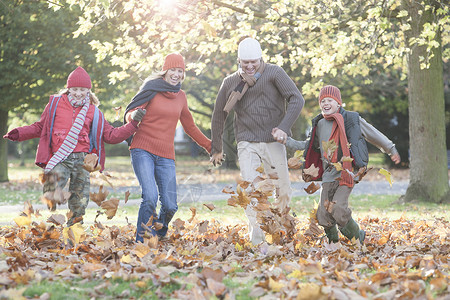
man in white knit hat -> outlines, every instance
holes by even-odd
[[[262,165],[266,174],[276,175],[276,196],[278,208],[283,211],[289,206],[291,191],[287,162],[285,145],[279,142],[285,141],[291,134],[291,128],[298,117],[304,104],[304,99],[295,84],[281,67],[264,62],[262,58],[262,51],[259,42],[252,38],[246,38],[239,43],[238,50],[238,59],[239,67],[237,71],[224,79],[217,96],[212,119],[212,144],[211,161],[215,166],[223,161],[222,140],[225,121],[230,111],[234,108],[234,127],[237,144],[240,169],[243,180],[253,182],[255,178],[261,175],[256,169]],[[256,204],[256,199],[253,199],[252,204],[248,205],[245,211],[249,221],[249,231],[251,242],[255,244],[265,241],[265,236],[256,219],[256,213],[252,206]]]

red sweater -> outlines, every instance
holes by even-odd
[[[175,159],[174,140],[177,125],[179,120],[185,131],[196,143],[202,147],[210,154],[211,148],[211,140],[206,137],[198,128],[195,124],[187,103],[187,99],[183,90],[177,93],[159,93],[151,100],[139,108],[145,108],[147,112],[140,124],[138,129],[133,138],[130,149],[137,148],[143,149],[153,154],[166,158]],[[127,120],[130,120],[131,110],[127,115]]]

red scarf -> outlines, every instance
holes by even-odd
[[[332,131],[329,141],[334,140],[336,144],[342,149],[343,156],[350,157],[350,151],[348,147],[348,141],[346,136],[343,116],[339,113],[335,113],[330,115],[324,115],[324,118],[327,120],[333,121]],[[352,163],[353,162],[349,161],[342,162],[343,171],[341,171],[341,176],[340,185],[346,185],[350,187],[354,187],[354,182],[352,177],[349,172],[351,172],[352,172]],[[336,163],[338,159],[337,157],[338,153],[338,149],[335,150],[330,161]]]

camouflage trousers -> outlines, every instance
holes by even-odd
[[[67,158],[56,165],[48,174],[56,179],[54,180],[45,182],[43,188],[44,195],[47,192],[53,192],[57,189],[63,190],[70,178],[69,189],[70,195],[68,201],[68,206],[73,216],[68,220],[67,225],[69,226],[73,225],[75,219],[84,216],[86,208],[88,204],[90,193],[90,173],[83,168],[86,153],[78,152],[80,153],[71,153]]]

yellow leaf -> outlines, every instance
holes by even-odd
[[[392,177],[390,172],[382,168],[379,171],[379,173],[385,176],[387,181],[388,181],[391,187],[392,187],[392,183],[393,183]]]
[[[299,150],[295,151],[295,152],[293,157],[298,158],[303,158],[303,156],[304,150]]]
[[[269,278],[269,287],[272,291],[276,292],[280,292],[280,291],[284,286],[285,285],[276,281],[271,278]]]
[[[288,275],[287,277],[290,278],[294,278],[300,280],[302,280],[305,275],[305,273],[303,271],[299,270],[295,270],[289,274]]]
[[[256,170],[256,171],[260,173],[264,173],[264,167],[262,163]]]
[[[321,287],[315,283],[299,283],[298,285],[299,289],[299,293],[296,299],[299,300],[320,299],[321,297]]]
[[[128,265],[131,261],[131,259],[130,255],[123,255],[121,259],[122,264],[123,263],[127,263]]]
[[[343,170],[342,166],[340,162],[336,162],[338,163],[330,163],[335,167],[336,171],[341,171]]]
[[[242,251],[243,250],[243,246],[242,246],[238,243],[235,244],[235,249],[238,251]]]
[[[31,223],[31,218],[27,216],[21,216],[14,218],[14,220],[18,226],[29,226]]]
[[[69,227],[65,227],[63,230],[63,236],[65,240],[66,245],[70,239],[74,245],[80,243],[80,240],[81,242],[84,235],[85,237],[85,232],[83,227],[80,222],[75,224]]]

